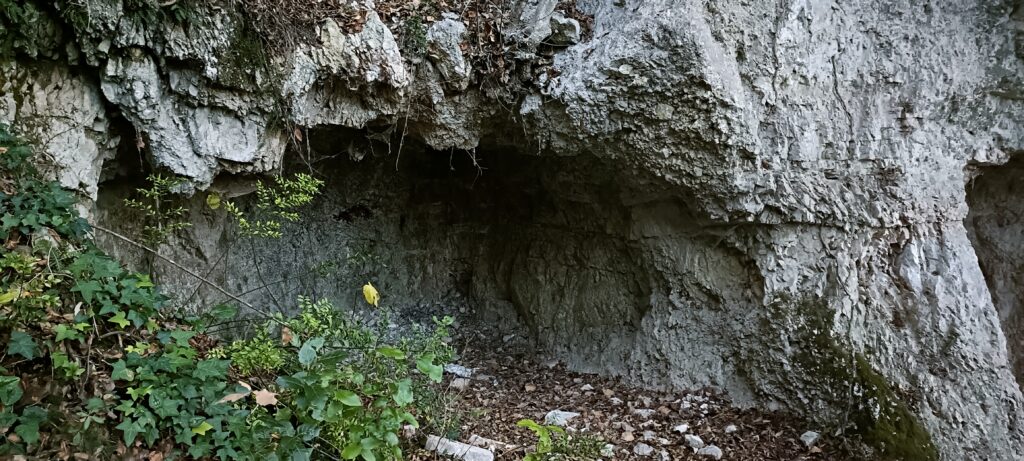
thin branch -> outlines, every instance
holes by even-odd
[[[92,227],[146,251],[183,272],[203,282],[247,308],[268,318],[273,319],[273,315],[254,306],[204,277],[172,260],[158,253],[154,250],[119,233],[95,224]]]

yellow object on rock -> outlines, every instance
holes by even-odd
[[[374,307],[378,307],[380,296],[377,290],[371,283],[367,282],[363,287],[363,294],[366,302],[374,306]]]

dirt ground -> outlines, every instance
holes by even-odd
[[[623,384],[619,380],[569,371],[560,363],[539,360],[500,343],[470,341],[496,347],[478,348],[463,345],[458,364],[474,370],[468,380],[446,372],[445,383],[455,396],[453,406],[460,414],[458,425],[447,435],[465,443],[475,434],[510,446],[494,450],[496,460],[521,460],[537,441],[529,430],[515,426],[518,421],[529,418],[542,423],[550,410],[562,410],[581,414],[568,422],[568,431],[588,434],[614,446],[612,455],[602,459],[641,460],[711,460],[716,458],[696,454],[684,438],[686,433],[699,436],[705,444],[718,446],[723,452],[722,460],[853,460],[837,447],[841,443],[823,435],[813,447],[808,447],[799,439],[802,433],[819,428],[787,415],[733,407],[726,397],[705,389],[685,392],[664,392],[645,390]],[[641,455],[634,451],[641,442],[652,448],[651,454]],[[413,459],[433,459],[437,456],[420,452]],[[683,423],[688,426],[685,433],[680,432]]]

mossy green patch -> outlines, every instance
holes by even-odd
[[[798,369],[794,378],[801,381],[811,395],[826,402],[830,407],[843,409],[848,423],[834,428],[858,437],[883,460],[926,461],[938,460],[938,454],[930,435],[907,404],[893,388],[889,381],[874,369],[862,353],[853,353],[850,346],[832,334],[834,313],[824,300],[813,298],[804,298],[796,300],[783,300],[771,306],[763,328],[777,328],[779,319],[789,325],[788,345],[794,363]],[[778,337],[778,331],[766,332],[766,337]]]
[[[265,78],[269,72],[270,66],[269,58],[265,47],[260,37],[256,32],[246,21],[242,21],[234,32],[230,46],[221,53],[218,57],[221,64],[219,71],[219,80],[221,84],[231,87],[250,90],[259,86],[259,80],[256,74],[263,71]]]
[[[854,413],[852,418],[856,433],[860,435],[867,444],[878,449],[884,459],[915,461],[938,460],[938,453],[928,432],[908,407],[895,393],[886,379],[876,372],[862,355],[856,355],[855,383],[864,391],[864,397],[867,404]]]

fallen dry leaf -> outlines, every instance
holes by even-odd
[[[264,389],[253,392],[257,404],[263,406],[269,406],[276,405],[278,402],[276,396],[278,395],[275,393]]]
[[[218,403],[227,403],[234,402],[240,400],[244,398],[250,394],[252,389],[250,385],[244,382],[240,381],[237,383],[246,389],[246,392],[232,393],[227,395],[218,401]]]
[[[294,337],[292,331],[287,327],[282,327],[281,334],[281,342],[284,346],[290,344]]]

